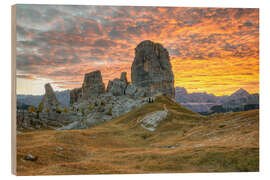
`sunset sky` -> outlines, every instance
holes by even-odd
[[[150,40],[161,43],[169,52],[175,78],[175,86],[184,87],[190,92],[205,92],[220,95],[230,94],[240,88],[244,88],[251,93],[259,93],[259,9],[219,8],[180,8],[146,7],[89,6],[34,5],[16,5],[16,25],[17,39],[16,45],[17,85],[17,94],[44,94],[44,83],[50,82],[56,90],[70,89],[81,86],[84,74],[96,70],[100,70],[105,84],[110,80],[120,76],[121,72],[126,71],[130,81],[130,71],[134,56],[134,49],[142,40]]]

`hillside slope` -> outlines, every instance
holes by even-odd
[[[79,130],[46,130],[27,132],[21,133],[17,135],[17,175],[80,174],[138,173],[177,172],[214,172],[259,171],[259,110],[234,113],[221,114],[204,117],[183,107],[166,97],[162,96],[155,101],[101,125],[89,129]],[[148,114],[154,111],[158,111],[163,109],[165,103],[168,110],[168,117],[160,123],[155,131],[149,131],[141,127],[137,120],[144,117]],[[37,161],[27,161],[23,159],[28,153],[38,157]]]

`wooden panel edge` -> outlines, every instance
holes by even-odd
[[[11,92],[12,90],[11,95],[11,173],[15,175],[16,175],[16,5],[12,5],[11,8]]]

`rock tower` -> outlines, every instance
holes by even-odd
[[[45,84],[45,95],[44,95],[42,100],[39,106],[41,110],[41,111],[46,112],[52,112],[58,110],[56,109],[61,107],[61,105],[57,99],[54,92],[52,87],[51,87],[50,83],[46,83],[48,84]]]
[[[135,57],[132,65],[131,72],[131,77],[132,83],[138,87],[145,88],[148,96],[152,95],[159,92],[167,95],[168,97],[173,98],[175,97],[174,80],[174,75],[172,71],[172,67],[170,63],[170,58],[168,52],[161,44],[153,42],[149,40],[147,40],[140,43],[135,49]]]
[[[87,100],[92,97],[95,97],[101,94],[105,93],[105,86],[103,82],[101,72],[98,70],[85,74],[84,76],[84,80],[83,84],[81,88],[76,88],[70,91],[70,104],[72,104],[79,101],[80,100]]]
[[[102,76],[100,71],[98,70],[96,71],[95,71],[85,74],[84,79],[84,81],[82,87],[82,99],[86,100],[92,96],[97,96],[104,93],[105,91],[105,86],[102,80]]]

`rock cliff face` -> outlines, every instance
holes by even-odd
[[[115,78],[112,82],[111,79],[108,83],[107,92],[111,92],[114,96],[118,96],[126,94],[125,93],[126,88],[128,84],[126,76],[126,72],[122,72],[120,79],[119,78]]]
[[[135,57],[132,65],[131,72],[131,76],[132,82],[135,86],[145,88],[148,96],[150,96],[158,92],[166,94],[168,97],[173,98],[175,97],[174,81],[174,77],[171,66],[168,51],[160,44],[147,40],[140,43],[135,49]]]
[[[127,81],[127,72],[122,72],[120,77],[109,81],[107,89],[105,91],[105,86],[102,80],[102,76],[99,70],[85,74],[83,83],[81,88],[77,88],[70,91],[70,108],[64,108],[58,101],[50,84],[45,85],[46,92],[41,103],[41,105],[43,110],[41,114],[39,111],[31,112],[28,118],[31,123],[34,118],[37,123],[34,128],[49,126],[60,129],[78,129],[91,127],[118,117],[144,105],[145,104],[153,102],[158,95],[165,94],[171,98],[175,98],[174,81],[174,77],[169,59],[168,51],[161,45],[150,41],[143,41],[135,48],[135,58],[131,70],[132,82]],[[150,117],[155,120],[154,124],[151,124],[152,120],[143,122],[154,127],[151,130],[156,127],[157,124],[162,118],[155,119],[156,116]],[[163,111],[156,114],[163,117]],[[27,122],[25,127],[27,127],[32,124]]]
[[[82,96],[82,88],[76,88],[70,91],[70,105],[74,104],[75,102],[79,102],[78,101]]]
[[[70,92],[70,98],[71,108],[73,112],[76,112],[82,116],[82,123],[85,125],[79,127],[90,127],[105,122],[129,112],[145,104],[153,102],[156,96],[160,96],[161,94],[165,94],[171,98],[175,98],[174,81],[174,77],[169,59],[168,51],[161,45],[150,41],[144,41],[138,45],[135,50],[135,58],[131,70],[132,82],[127,81],[127,72],[122,72],[120,77],[109,81],[105,92],[105,88],[100,71],[96,71],[86,74],[85,75],[83,84],[81,88],[75,89]],[[78,128],[78,122],[63,128],[68,129]]]
[[[46,112],[51,112],[56,111],[56,109],[61,107],[61,106],[56,97],[54,93],[53,89],[49,83],[45,84],[45,95],[44,95],[42,100],[39,106],[40,106],[41,111]]]
[[[99,71],[95,71],[85,74],[83,84],[81,88],[76,88],[70,91],[70,103],[71,105],[81,100],[87,100],[92,97],[97,96],[101,94],[105,93],[105,86],[102,80],[102,76],[100,71],[98,70]]]
[[[99,95],[105,92],[105,86],[102,80],[101,72],[98,70],[99,71],[95,71],[85,74],[84,79],[84,81],[82,87],[82,99],[85,100],[86,100],[91,97]]]

